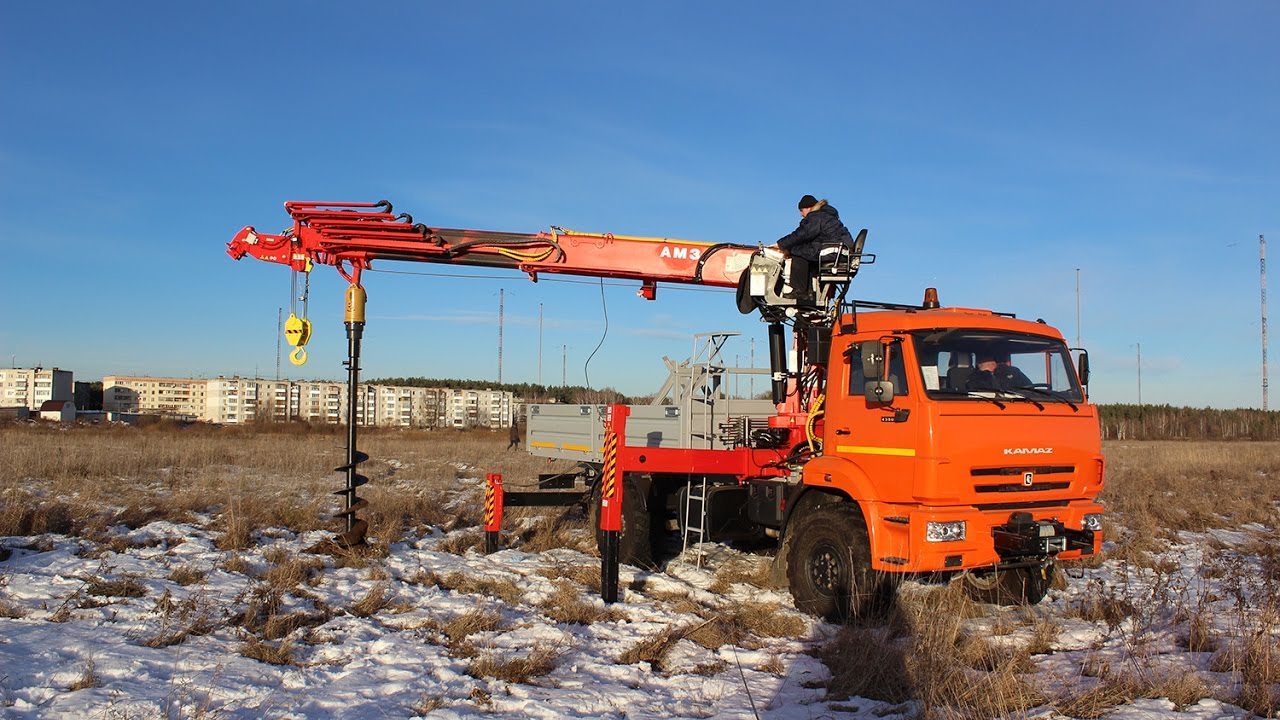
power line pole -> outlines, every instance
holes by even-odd
[[[562,387],[567,387],[567,345],[562,345]]]
[[[502,385],[503,355],[503,338],[504,316],[504,289],[500,287],[499,317],[498,340],[498,365],[497,380],[499,385]]]
[[[1267,350],[1268,343],[1267,336],[1266,280],[1265,243],[1264,235],[1259,234],[1260,256],[1261,315],[1262,368],[1262,411],[1268,411],[1268,373]]]
[[[1081,311],[1080,288],[1080,268],[1076,268],[1076,287],[1077,333],[1077,347],[1082,347],[1081,338]]]
[[[1137,398],[1138,406],[1142,407],[1141,365],[1141,344],[1137,342]]]
[[[279,382],[280,376],[281,354],[281,331],[283,326],[282,307],[278,307],[277,338],[276,369],[275,380]]]

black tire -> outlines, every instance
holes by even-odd
[[[1056,568],[1053,563],[1043,565],[991,571],[963,573],[961,581],[967,593],[976,601],[1005,606],[1018,605],[1033,605],[1039,603],[1046,595],[1054,580]]]
[[[741,273],[736,290],[736,304],[741,314],[751,314],[756,308],[756,301],[750,294],[749,288],[750,276],[750,269],[748,268]]]
[[[647,505],[647,498],[641,494],[636,479],[628,475],[623,478],[623,498],[621,520],[622,529],[619,535],[619,562],[645,568],[651,568],[655,565],[652,545],[650,515]],[[598,552],[604,553],[604,532],[600,528],[600,509],[602,481],[593,490],[590,503],[590,521],[595,532]]]
[[[821,506],[789,521],[788,530],[792,535],[787,543],[786,569],[789,586],[797,609],[832,621],[843,622],[870,614],[881,607],[887,591],[894,587],[872,569],[868,535],[862,515],[855,505],[843,503],[834,503]]]

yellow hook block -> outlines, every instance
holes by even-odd
[[[292,313],[285,322],[284,330],[286,339],[290,345],[299,348],[306,345],[309,341],[311,332],[311,320],[298,317]]]
[[[296,314],[291,313],[284,326],[285,338],[294,349],[289,356],[290,361],[295,365],[302,365],[306,362],[307,354],[304,348],[310,338],[312,325],[310,320],[297,317]]]

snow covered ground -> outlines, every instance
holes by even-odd
[[[155,522],[94,540],[58,535],[0,538],[0,716],[102,718],[530,717],[535,718],[906,718],[922,714],[919,703],[830,697],[825,687],[832,673],[813,654],[840,629],[793,611],[789,594],[724,579],[723,568],[767,562],[720,546],[709,546],[701,568],[686,559],[653,573],[623,566],[623,602],[607,607],[598,598],[599,559],[568,548],[531,553],[510,548],[488,556],[463,547],[475,528],[433,534],[392,545],[384,557],[339,557],[304,552],[327,536],[279,529],[259,533],[248,550],[219,550],[214,519],[203,515],[190,523]],[[1274,650],[1276,624],[1266,617],[1280,574],[1275,556],[1251,551],[1277,539],[1273,531],[1257,525],[1233,532],[1185,533],[1143,565],[1117,559],[1074,571],[1069,583],[1033,609],[983,607],[965,626],[996,644],[1026,645],[1039,637],[1026,676],[1049,700],[1019,717],[1068,718],[1054,699],[1087,691],[1121,675],[1173,677],[1203,683],[1207,697],[1182,704],[1160,697],[1126,699],[1102,715],[1113,719],[1250,717],[1242,708],[1211,697],[1236,698],[1245,686],[1224,658],[1241,657],[1251,636]],[[901,591],[908,597],[938,590],[910,582]]]

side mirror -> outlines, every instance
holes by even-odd
[[[886,380],[873,380],[866,383],[864,389],[865,398],[870,402],[882,404],[892,404],[895,392],[892,381]]]
[[[1088,353],[1082,349],[1078,358],[1078,364],[1077,368],[1078,376],[1081,385],[1088,385],[1090,371]]]
[[[884,344],[877,342],[866,341],[861,344],[861,358],[864,378],[879,380],[883,375],[885,352]]]

